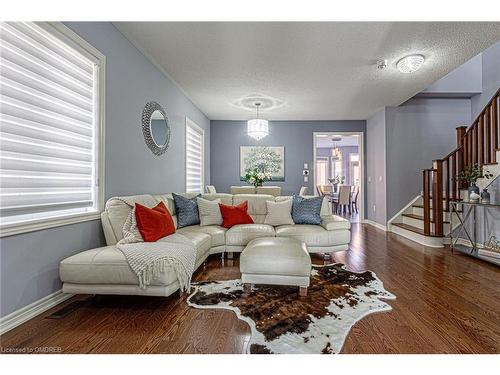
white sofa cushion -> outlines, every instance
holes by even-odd
[[[285,200],[281,202],[266,201],[267,209],[267,214],[263,224],[266,224],[276,226],[290,224],[294,224],[291,214],[292,204],[292,200]]]
[[[208,200],[212,201],[218,199],[220,199],[222,203],[228,205],[232,205],[233,201],[233,196],[232,194],[224,193],[204,193],[206,194],[202,194],[202,198]]]
[[[319,247],[317,246],[326,247],[336,245],[350,243],[350,231],[346,230],[328,231],[320,225],[283,225],[275,228],[277,237],[290,237],[305,242],[307,246],[312,246]]]
[[[351,228],[351,224],[349,220],[346,220],[346,219],[336,215],[329,215],[327,216],[323,216],[322,219],[321,226],[327,230],[332,231],[336,230],[345,229],[349,230]]]
[[[262,237],[275,237],[275,230],[272,226],[264,224],[240,224],[232,227],[226,232],[226,245],[237,246],[246,246],[251,240]]]
[[[65,282],[79,284],[114,284],[137,285],[139,282],[137,277],[128,264],[124,255],[119,249],[114,246],[105,247],[84,251],[65,259],[61,262],[59,270],[61,280]],[[175,272],[169,266],[166,271],[160,274],[159,278],[152,281],[151,285],[168,285],[177,280]]]
[[[106,231],[112,230],[113,234],[112,236],[106,236],[106,238],[111,237],[117,242],[123,238],[123,226],[128,216],[132,210],[132,208],[122,201],[115,199],[111,199],[106,202],[105,210],[102,215],[110,227],[102,227]],[[173,217],[174,223],[177,227],[177,217],[176,217],[174,204],[170,194],[163,194],[159,195],[139,195],[122,197],[131,202],[140,202],[142,198],[146,196],[153,197],[156,203],[164,202],[167,208]]]
[[[200,220],[200,226],[216,225],[219,226],[221,225],[223,221],[222,216],[220,210],[219,203],[221,203],[221,199],[216,199],[212,201],[201,198],[197,198],[198,208]]]
[[[225,234],[228,229],[218,226],[201,226],[195,225],[197,226],[191,226],[180,228],[177,232],[181,234],[186,234],[187,232],[198,233],[203,233],[209,235],[211,238],[211,247],[221,246],[225,245]]]
[[[105,284],[138,285],[139,281],[136,275],[130,267],[123,253],[116,246],[107,246],[81,252],[65,259],[60,264],[59,271],[61,280],[65,283],[78,284]],[[159,277],[151,282],[151,286],[167,286],[177,281],[177,277],[173,269],[168,265],[164,272],[160,273]],[[208,250],[202,251],[207,247],[203,243],[202,237],[198,237],[197,242],[203,246],[198,248],[195,265],[195,270],[208,256]]]
[[[197,252],[197,257],[199,254],[203,254],[209,251],[211,247],[211,236],[207,234],[195,231],[186,231],[182,233],[182,234],[193,242],[196,248]]]
[[[263,224],[267,214],[267,207],[266,202],[270,201],[274,202],[276,198],[270,195],[256,194],[241,194],[239,195],[233,195],[233,205],[237,205],[245,201],[249,202],[248,203],[248,209],[247,211],[254,221],[255,223]]]

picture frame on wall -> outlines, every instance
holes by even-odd
[[[264,170],[271,173],[272,177],[272,181],[285,181],[285,170],[284,166],[285,158],[285,153],[284,146],[240,146],[240,181],[244,181],[244,177],[247,171],[250,169],[256,168]]]

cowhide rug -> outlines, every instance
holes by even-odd
[[[357,273],[346,270],[341,263],[323,266],[313,266],[310,285],[307,297],[299,297],[297,287],[256,285],[251,292],[245,295],[241,280],[234,280],[193,283],[195,290],[188,298],[188,303],[191,307],[206,309],[212,308],[233,310],[239,318],[248,323],[251,329],[251,339],[247,349],[251,353],[339,353],[351,327],[365,316],[372,313],[391,310],[391,306],[380,299],[395,299],[396,297],[384,289],[383,284],[374,273],[368,271]]]

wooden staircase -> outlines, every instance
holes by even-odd
[[[500,133],[499,102],[500,88],[472,124],[469,128],[462,126],[456,128],[457,147],[442,159],[433,160],[432,168],[422,170],[422,180],[423,186],[422,195],[415,198],[402,212],[392,219],[389,226],[390,230],[421,243],[430,246],[443,247],[443,239],[451,230],[450,223],[451,215],[450,200],[461,200],[467,196],[467,186],[455,180],[456,175],[469,166],[477,164],[481,167],[487,167],[489,171],[493,173],[494,178],[489,181],[483,178],[478,180],[478,185],[481,190],[500,174]],[[458,225],[458,220],[453,217],[453,223]]]

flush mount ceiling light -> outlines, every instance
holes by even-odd
[[[256,118],[254,119],[248,120],[247,125],[247,134],[258,141],[263,138],[269,134],[269,128],[268,121],[264,119],[259,119],[259,108],[261,104],[260,102],[255,103],[256,111]]]
[[[405,57],[401,59],[397,62],[396,66],[399,71],[403,73],[412,73],[420,69],[423,64],[425,60],[425,56],[418,54],[414,54],[416,55],[410,55]]]

